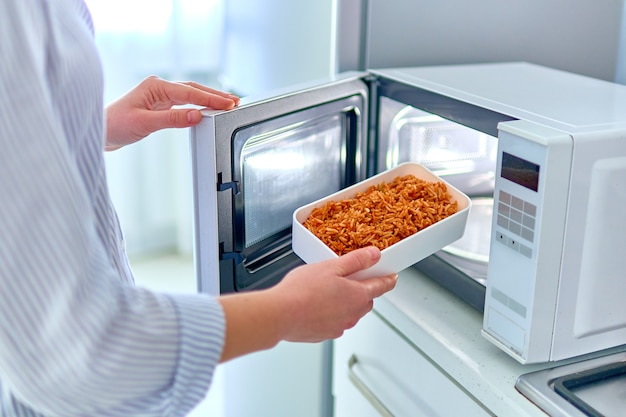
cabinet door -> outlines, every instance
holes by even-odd
[[[333,391],[335,398],[335,417],[352,417],[356,415],[363,417],[393,416],[400,417],[445,417],[459,415],[470,417],[476,416],[483,417],[492,415],[464,391],[444,373],[426,358],[412,345],[385,322],[375,313],[369,313],[352,329],[334,342]]]

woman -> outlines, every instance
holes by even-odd
[[[88,10],[81,0],[2,0],[0,6],[0,236],[0,407],[3,416],[183,416],[204,398],[217,363],[274,346],[281,340],[312,342],[338,337],[372,308],[372,299],[395,287],[396,275],[355,282],[346,277],[377,262],[381,253],[375,248],[361,249],[335,260],[296,268],[272,289],[218,297],[162,294],[135,286],[125,252],[123,238],[107,189],[102,150],[115,150],[137,141],[162,128],[195,126],[200,120],[199,110],[172,107],[181,103],[227,110],[239,104],[238,98],[194,83],[173,83],[151,76],[105,110],[103,104],[103,78]]]

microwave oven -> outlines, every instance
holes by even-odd
[[[291,249],[290,214],[299,207],[406,161],[422,163],[473,199],[464,238],[414,265],[484,312],[483,336],[522,363],[555,361],[626,344],[626,278],[620,273],[625,270],[626,226],[621,210],[626,203],[626,87],[528,63],[517,62],[385,69],[341,74],[333,78],[275,92],[265,97],[244,99],[238,108],[228,111],[203,111],[203,121],[191,130],[194,207],[194,255],[199,291],[210,293],[253,290],[276,284],[287,271],[302,263]]]

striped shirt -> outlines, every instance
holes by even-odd
[[[172,295],[158,293],[134,286],[117,218],[108,194],[103,155],[104,131],[103,74],[94,43],[90,15],[81,0],[1,0],[0,5],[0,415],[9,416],[183,416],[205,397],[222,349],[225,323],[218,300],[204,295]]]

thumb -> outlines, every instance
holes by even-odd
[[[380,250],[377,247],[371,246],[369,247],[363,248],[352,251],[342,256],[335,260],[338,275],[345,277],[362,270],[369,268],[378,262],[381,256]]]
[[[398,274],[393,274],[386,276],[366,279],[361,281],[360,280],[361,284],[366,286],[368,294],[372,299],[380,296],[393,289],[397,282],[398,278]]]

